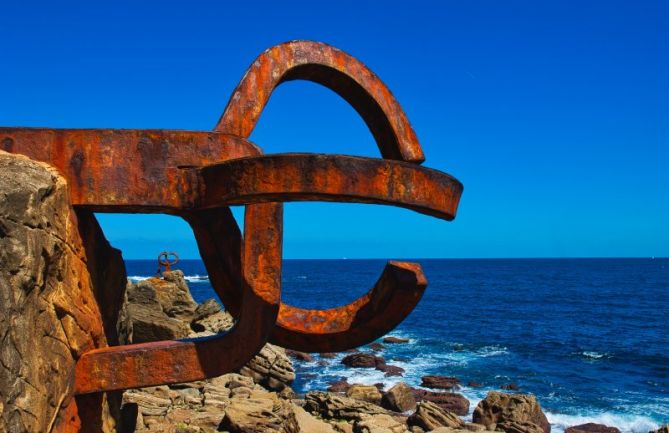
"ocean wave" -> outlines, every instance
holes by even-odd
[[[649,417],[641,415],[609,413],[608,412],[577,415],[558,414],[550,412],[546,412],[547,417],[552,426],[552,431],[558,433],[562,433],[566,428],[587,423],[594,423],[617,427],[624,433],[646,433],[659,427],[659,424]]]
[[[193,275],[185,275],[184,278],[186,281],[194,283],[203,282],[209,282],[209,275],[203,275],[195,274]],[[128,279],[134,282],[142,281],[151,278],[156,277],[156,275],[148,275],[150,276],[142,275],[132,275],[127,277]]]
[[[577,352],[576,355],[590,360],[606,359],[611,357],[611,355],[607,353],[602,353],[594,351],[584,351],[580,352]]]

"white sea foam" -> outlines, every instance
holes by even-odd
[[[568,427],[588,423],[596,423],[619,428],[624,433],[646,433],[659,427],[659,424],[649,417],[640,415],[611,413],[607,412],[577,415],[557,414],[550,412],[546,412],[547,417],[552,426],[552,431],[556,433],[561,433]]]
[[[594,351],[584,351],[579,353],[579,355],[589,359],[593,359],[594,360],[599,359],[606,358],[610,357],[610,355],[606,353],[601,353]]]
[[[204,282],[209,281],[208,275],[203,275],[196,274],[192,275],[185,275],[184,278],[186,281],[195,283],[200,282]],[[146,275],[134,275],[126,277],[133,282],[136,282],[144,280],[155,277],[157,275],[144,276]]]

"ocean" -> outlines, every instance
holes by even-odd
[[[571,425],[595,422],[617,427],[624,432],[646,433],[669,420],[669,258],[656,259],[419,259],[429,283],[422,301],[409,317],[389,334],[410,339],[408,344],[387,344],[379,354],[389,363],[407,370],[403,377],[385,378],[382,372],[369,369],[348,369],[339,363],[343,355],[330,359],[315,357],[313,362],[296,362],[297,377],[293,388],[299,393],[327,388],[329,382],[346,377],[349,383],[384,383],[387,388],[401,380],[418,387],[421,376],[435,374],[458,377],[464,385],[460,391],[472,402],[470,412],[489,390],[498,390],[503,384],[516,383],[522,392],[536,395],[556,433]],[[385,265],[386,260],[285,260],[283,270],[283,301],[303,307],[324,308],[344,304],[360,296],[372,287]],[[206,276],[206,270],[200,260],[184,260],[175,266],[187,275],[194,298],[199,302],[215,296]],[[153,275],[156,269],[156,261],[130,260],[126,262],[129,278],[138,279]],[[471,381],[483,384],[479,389],[466,386]]]

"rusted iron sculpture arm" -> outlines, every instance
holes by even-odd
[[[344,99],[361,115],[374,137],[384,158],[420,163],[425,159],[416,135],[400,105],[385,84],[368,68],[361,62],[343,51],[323,43],[310,41],[292,41],[269,48],[261,54],[251,65],[234,91],[226,108],[214,130],[248,138],[255,127],[260,116],[274,89],[283,82],[294,80],[305,80],[318,83],[334,91]]]
[[[275,325],[280,301],[282,233],[282,206],[275,204],[257,204],[247,206],[245,218],[245,237],[242,261],[243,275],[240,310],[237,322],[227,334],[188,340],[155,342],[95,349],[86,353],[77,362],[75,376],[75,392],[79,394],[199,380],[217,376],[239,369],[263,347]]]

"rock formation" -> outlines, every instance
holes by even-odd
[[[125,288],[125,273],[119,252],[109,247],[92,213],[85,211],[75,212],[69,203],[67,184],[55,169],[22,156],[0,152],[0,297],[0,427],[0,431],[18,432],[114,431],[118,416],[118,394],[73,397],[73,368],[82,352],[117,342],[116,319]]]
[[[413,390],[406,383],[400,382],[391,388],[383,395],[382,406],[390,410],[398,412],[404,412],[416,409],[416,401],[413,394]]]
[[[499,428],[509,433],[518,433],[520,430],[534,433],[533,425],[537,426],[544,433],[549,433],[551,428],[549,423],[538,402],[534,396],[530,395],[516,394],[511,395],[490,390],[485,399],[480,402],[474,411],[473,416],[473,422],[487,426],[494,424]]]
[[[426,431],[430,431],[440,427],[462,428],[464,426],[464,422],[456,415],[441,408],[435,404],[430,402],[422,402],[418,404],[416,412],[408,418],[408,424],[412,426],[418,426]]]

